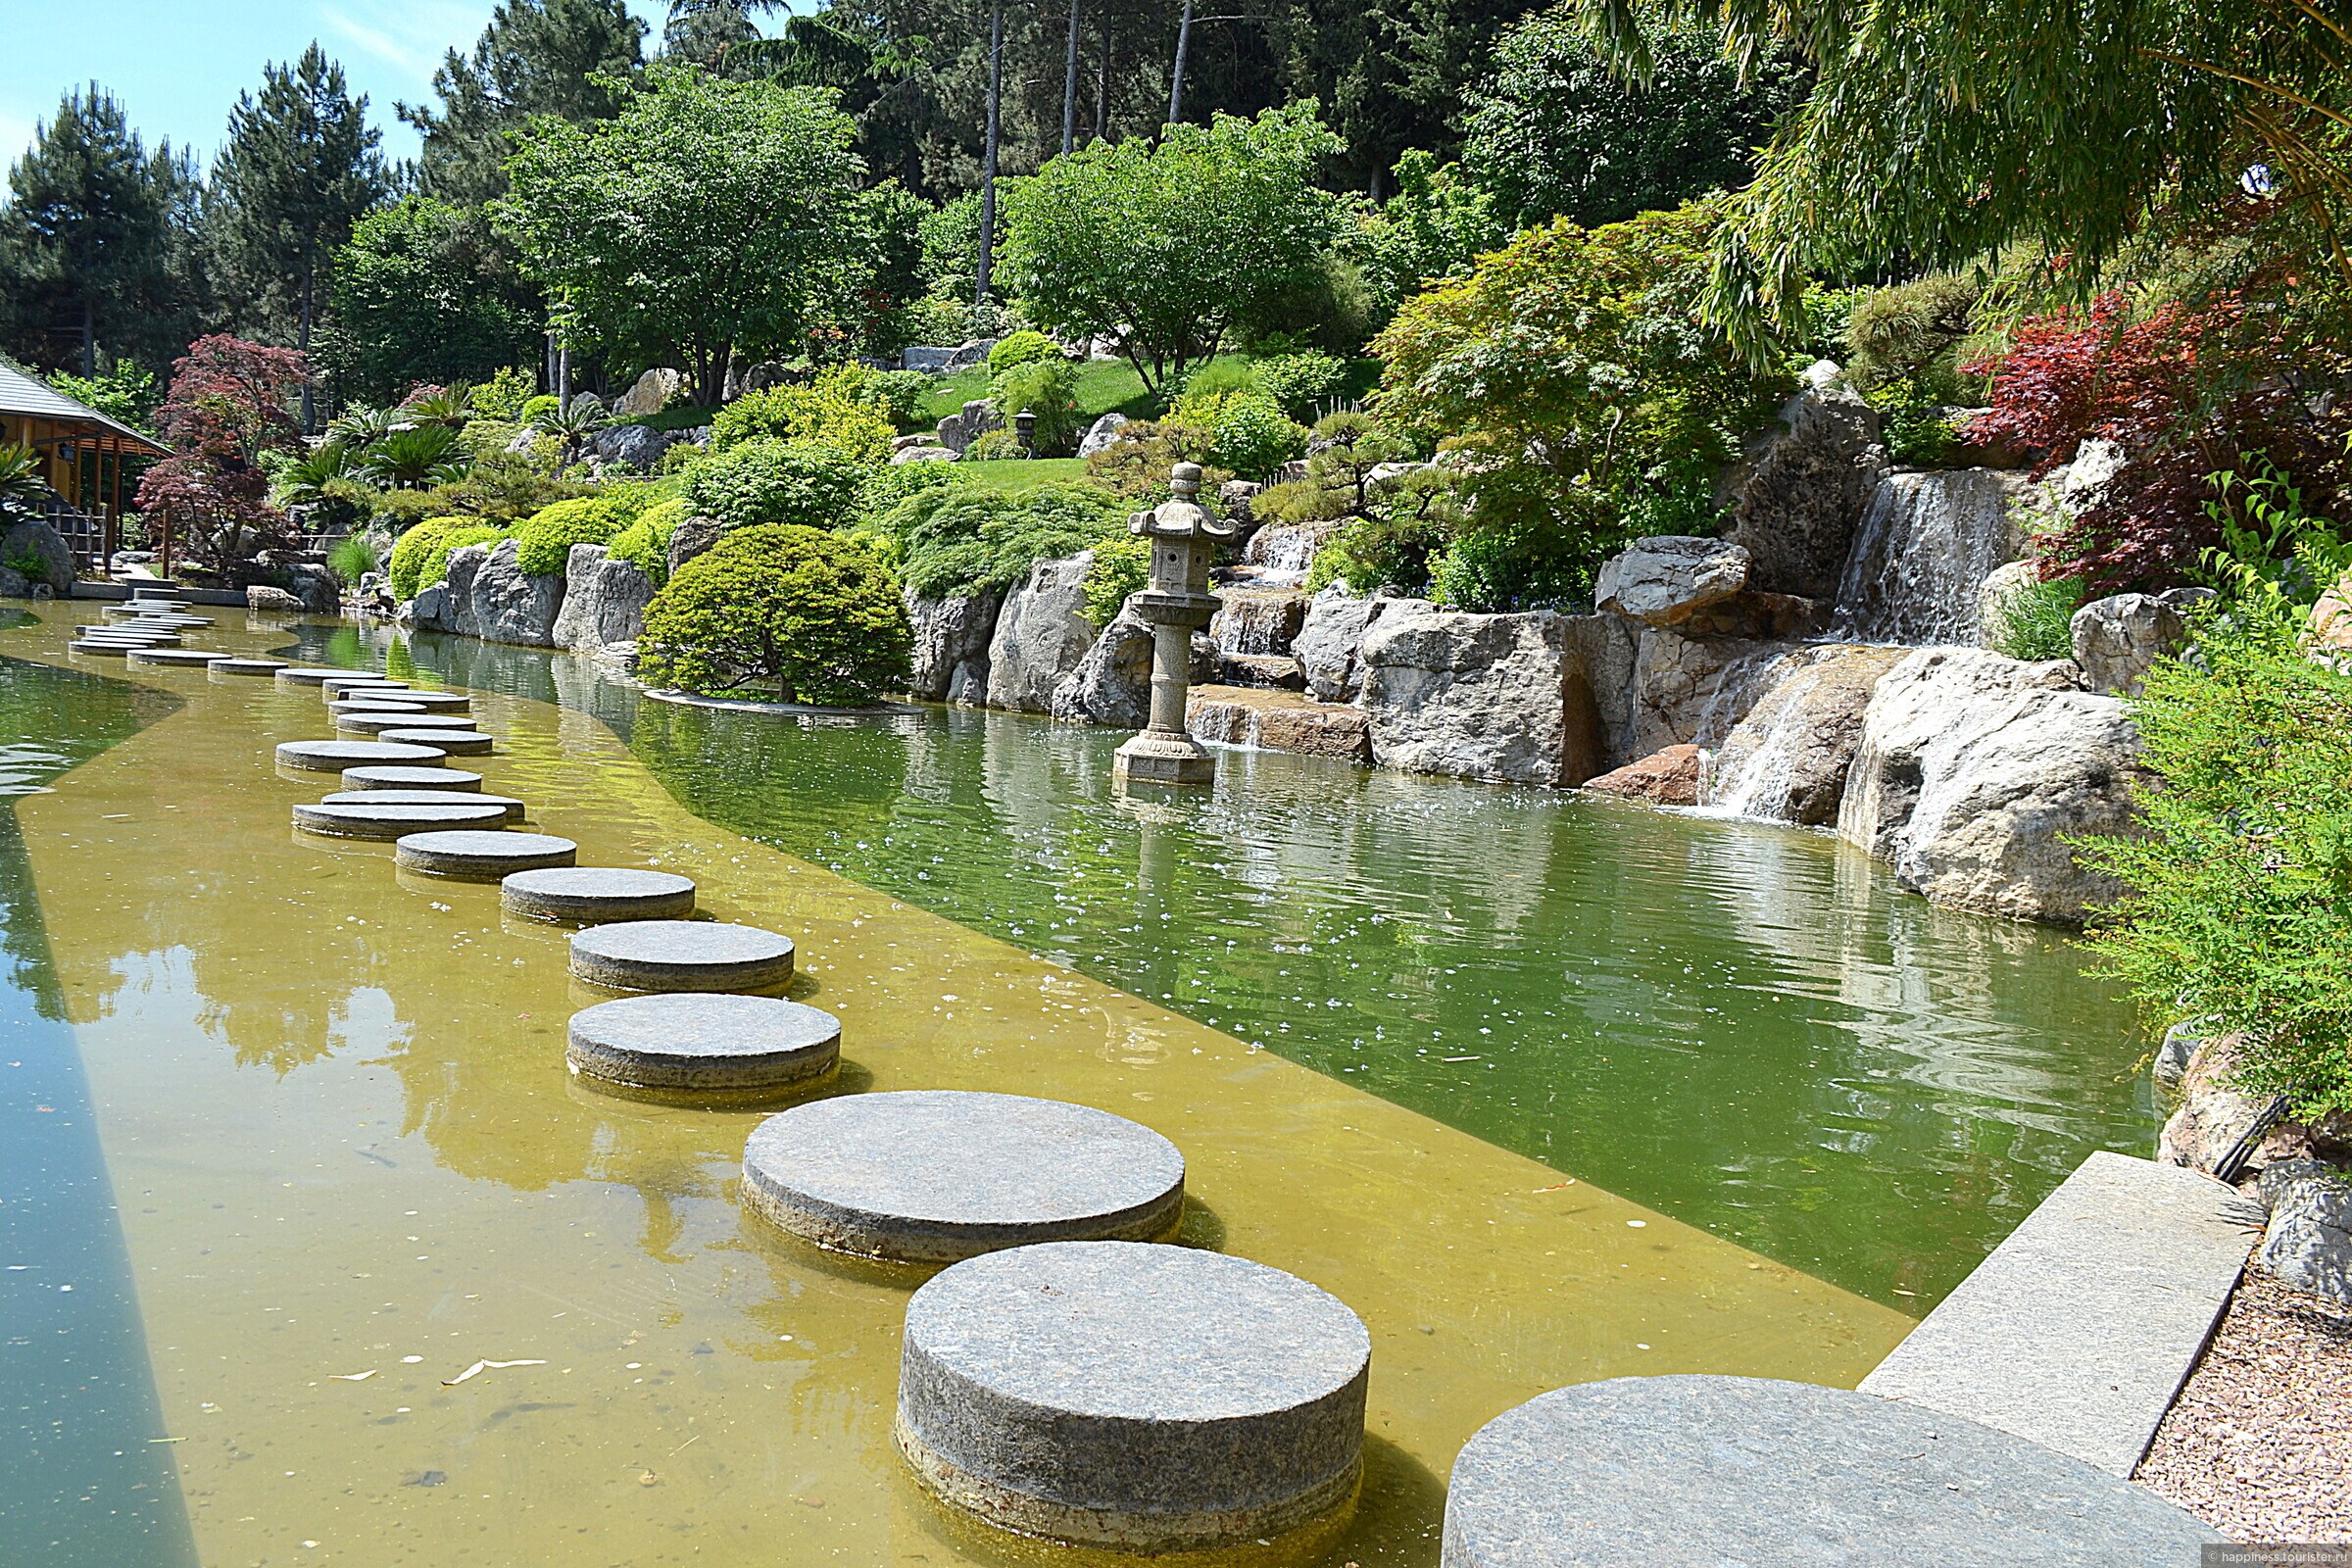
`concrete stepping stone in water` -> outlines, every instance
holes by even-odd
[[[321,687],[326,681],[349,675],[351,671],[338,667],[311,666],[290,666],[277,671],[275,677],[278,683],[289,686],[305,686]]]
[[[697,889],[692,879],[672,873],[634,868],[571,867],[521,872],[506,878],[502,886],[502,906],[508,913],[525,917],[577,923],[683,919],[694,911]]]
[[[448,755],[486,755],[494,750],[494,738],[488,734],[462,728],[402,727],[378,731],[379,738],[396,743],[425,744],[438,748]]]
[[[287,667],[283,662],[266,659],[237,657],[217,661],[210,667],[212,674],[252,677],[270,676]]]
[[[833,1070],[839,1058],[840,1021],[828,1012],[785,1000],[754,996],[670,994],[624,998],[587,1007],[572,1015],[567,1032],[566,1064],[579,1077],[639,1089],[734,1091],[777,1089],[813,1082]]]
[[[144,645],[133,641],[118,640],[98,640],[81,639],[69,642],[70,652],[100,657],[124,658],[131,651]]]
[[[612,989],[648,992],[753,992],[777,990],[793,977],[795,948],[791,938],[747,925],[686,920],[641,920],[592,926],[573,935],[570,945],[569,970],[576,978]]]
[[[398,694],[385,694],[381,696],[369,696],[332,701],[327,704],[329,713],[338,719],[348,713],[421,714],[428,710],[421,705],[406,701]]]
[[[420,745],[342,740],[280,743],[274,750],[275,760],[280,766],[311,771],[333,771],[383,764],[428,764],[447,755],[436,748]]]
[[[404,728],[446,729],[454,732],[471,730],[474,724],[468,715],[428,713],[419,708],[408,712],[386,712],[369,710],[334,714],[334,724],[339,731],[372,734],[384,730]]]
[[[2180,1508],[2083,1462],[1966,1419],[1848,1391],[1775,1380],[1676,1375],[1602,1381],[1547,1393],[1495,1418],[1471,1439],[1454,1462],[1446,1499],[1441,1559],[1446,1568],[1586,1568],[1599,1564],[1740,1563],[1754,1568],[1812,1568],[1823,1563],[1933,1563],[1957,1568],[2067,1563],[2072,1568],[2172,1568],[2200,1561],[2200,1547],[2222,1539]]]
[[[744,1160],[746,1204],[772,1224],[830,1250],[901,1261],[950,1262],[1007,1248],[1054,1241],[1159,1241],[1175,1233],[1183,1211],[1185,1161],[1173,1143],[1138,1123],[1093,1107],[1023,1096],[955,1091],[904,1091],[829,1100],[770,1116],[749,1138]]]
[[[411,688],[398,693],[398,701],[416,705],[430,711],[463,713],[469,710],[471,699],[465,693],[424,691]]]
[[[395,845],[396,865],[409,871],[466,881],[498,881],[515,871],[572,864],[578,848],[573,841],[550,835],[497,831],[420,831],[401,837]]]
[[[485,801],[465,803],[455,798],[448,802],[433,804],[364,805],[321,802],[314,805],[295,805],[292,814],[294,825],[308,832],[345,838],[389,841],[434,829],[487,828],[503,825],[509,817],[505,808]]]
[[[932,1491],[999,1527],[1055,1541],[1147,1552],[1208,1549],[1256,1542],[1342,1515],[1353,1498],[1360,1470],[1370,1345],[1366,1327],[1347,1305],[1304,1280],[1257,1263],[1197,1249],[1147,1244],[1065,1242],[1015,1248],[956,1263],[916,1290],[906,1306],[896,1432],[903,1452]]]
[[[341,781],[345,791],[416,788],[443,791],[480,791],[484,775],[465,770],[437,765],[367,765],[344,768]]]
[[[323,700],[330,702],[340,700],[345,688],[356,687],[378,693],[407,691],[407,683],[375,675],[344,671],[328,677],[320,683]]]
[[[427,806],[475,804],[494,806],[503,812],[502,821],[509,823],[521,821],[528,810],[526,803],[520,799],[479,792],[478,782],[473,789],[432,789],[428,788],[362,789],[342,791],[325,796],[319,804],[332,806],[376,805]]]
[[[135,663],[184,667],[191,666],[204,666],[232,657],[222,652],[164,647],[134,648],[128,655],[129,662]]]

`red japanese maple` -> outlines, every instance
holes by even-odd
[[[261,463],[265,453],[301,451],[300,429],[287,405],[308,376],[304,357],[297,351],[266,347],[221,333],[198,339],[178,363],[167,399],[156,413],[156,427],[173,449],[172,457],[150,468],[138,487],[137,506],[152,517],[169,519],[176,534],[218,569],[225,571],[257,548],[290,541],[291,526],[285,514],[268,503],[269,477]]]

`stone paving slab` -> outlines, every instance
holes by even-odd
[[[204,666],[232,657],[223,652],[195,650],[170,647],[141,647],[132,649],[128,656],[128,662],[179,667]]]
[[[341,779],[344,789],[354,791],[388,789],[423,789],[439,791],[479,791],[485,779],[479,773],[445,766],[389,764],[354,766],[343,769]]]
[[[1547,1393],[1494,1419],[1461,1449],[1448,1480],[1441,1568],[1654,1568],[1736,1564],[1745,1568],[2196,1568],[2202,1546],[2223,1539],[2185,1511],[2091,1465],[1964,1418],[1848,1391],[1776,1380],[1674,1375],[1600,1381]]]
[[[229,675],[250,677],[271,676],[287,667],[285,662],[260,658],[239,657],[217,661],[209,667],[213,675]]]
[[[447,755],[460,756],[487,755],[494,750],[494,738],[489,734],[464,728],[442,728],[422,726],[405,726],[379,731],[380,737],[389,742],[427,745],[437,748]]]
[[[468,715],[432,713],[412,705],[407,711],[388,710],[369,707],[348,711],[332,712],[336,709],[348,708],[348,703],[339,702],[330,706],[335,727],[340,732],[370,734],[405,728],[447,730],[453,732],[471,731],[472,721]]]
[[[579,979],[617,990],[649,992],[768,991],[788,983],[794,972],[795,945],[789,937],[748,925],[689,920],[638,920],[593,926],[573,934],[570,944],[569,971]]]
[[[395,841],[395,862],[401,869],[464,881],[498,881],[514,871],[572,864],[578,851],[575,841],[551,835],[492,830],[457,830],[409,833]]]
[[[2081,1459],[2118,1477],[2130,1477],[2207,1342],[2235,1285],[2262,1216],[2231,1189],[2200,1173],[2107,1152],[2094,1152],[1860,1384],[1863,1392],[1976,1420]]]
[[[645,1089],[765,1090],[808,1084],[830,1072],[838,1062],[841,1024],[831,1013],[782,999],[751,996],[677,993],[630,997],[592,1005],[573,1014],[567,1029],[566,1063],[575,1074],[605,1082]]]
[[[455,794],[441,803],[374,803],[375,792],[362,792],[363,804],[328,801],[292,807],[293,825],[306,831],[326,836],[388,842],[428,830],[492,827],[508,821],[506,808],[482,798]]]
[[[502,882],[502,906],[509,912],[522,917],[583,923],[684,918],[694,911],[697,890],[693,879],[673,873],[638,868],[573,867],[517,872]]]
[[[428,764],[436,761],[447,754],[431,746],[345,740],[282,743],[275,748],[275,760],[280,766],[313,771],[335,771],[380,764]]]
[[[276,671],[275,679],[281,684],[292,686],[306,686],[322,687],[325,682],[350,673],[346,670],[336,667],[315,666],[291,666]]]
[[[499,820],[510,823],[521,821],[526,813],[527,804],[520,799],[479,792],[477,776],[475,785],[469,788],[413,788],[356,789],[338,792],[324,796],[320,804],[326,806],[395,805],[402,806],[470,805],[495,807],[504,814]]]

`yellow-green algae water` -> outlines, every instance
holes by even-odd
[[[333,787],[332,775],[280,776],[270,748],[329,733],[316,690],[68,656],[69,615],[0,635],[0,655],[95,670],[111,683],[162,693],[141,727],[16,804],[61,1005],[78,1041],[153,1369],[153,1444],[172,1459],[202,1563],[950,1563],[1032,1560],[1037,1553],[948,1519],[909,1483],[890,1442],[902,1307],[916,1278],[841,1263],[766,1232],[738,1211],[736,1164],[757,1112],[644,1105],[574,1086],[562,1060],[565,1018],[592,998],[564,975],[564,932],[502,920],[495,888],[397,877],[389,849],[294,834],[288,807]],[[1352,1305],[1374,1337],[1367,1475],[1358,1514],[1322,1562],[1433,1563],[1446,1471],[1467,1436],[1503,1408],[1561,1384],[1633,1373],[1714,1371],[1852,1383],[1902,1335],[1908,1318],[1540,1163],[688,814],[604,723],[544,702],[482,693],[475,710],[501,742],[486,787],[532,802],[532,825],[579,840],[581,863],[659,865],[696,876],[706,912],[793,934],[806,974],[793,993],[843,1017],[846,1090],[948,1086],[1055,1096],[1120,1111],[1172,1137],[1190,1161],[1188,1238],[1301,1274]],[[266,652],[285,635],[230,611],[195,645]],[[478,1360],[541,1362],[485,1371],[449,1386]]]

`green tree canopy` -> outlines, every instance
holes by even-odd
[[[479,217],[430,196],[413,196],[361,220],[335,262],[330,291],[330,318],[320,356],[350,379],[349,391],[380,404],[392,403],[417,383],[480,382],[502,367],[536,364],[545,308],[536,291],[521,279]]]
[[[1161,142],[1096,143],[1049,161],[1037,176],[1012,182],[1005,199],[1004,273],[1032,319],[1067,337],[1119,333],[1122,352],[1156,395],[1180,382],[1190,367],[1214,355],[1229,333],[1257,323],[1284,301],[1308,291],[1322,275],[1339,218],[1335,201],[1312,182],[1318,163],[1342,147],[1307,100],[1247,120],[1218,114],[1208,125],[1170,124]]]
[[[865,248],[858,237],[862,209],[854,125],[825,91],[720,80],[689,68],[656,66],[612,120],[584,127],[547,116],[532,121],[508,168],[513,192],[493,205],[494,222],[520,249],[526,271],[546,288],[577,334],[625,362],[678,365],[692,376],[698,402],[716,404],[733,358],[800,347],[812,324],[850,309]]]

